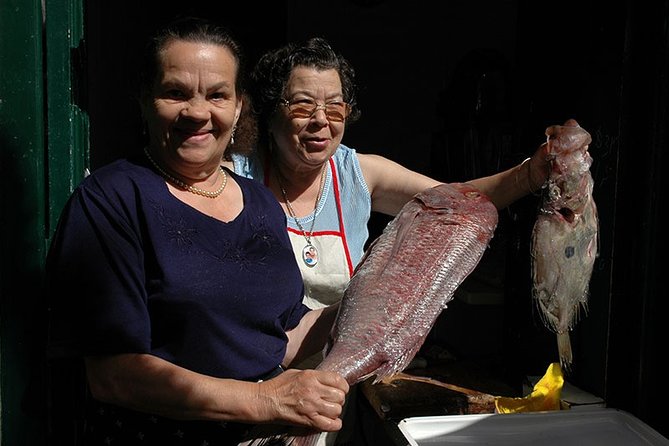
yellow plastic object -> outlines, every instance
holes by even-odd
[[[500,397],[495,397],[495,405],[497,413],[513,413],[560,410],[561,391],[563,386],[564,380],[561,368],[559,363],[551,363],[548,368],[545,374],[536,384],[532,392],[527,396],[518,398]]]

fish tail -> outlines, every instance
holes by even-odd
[[[283,435],[278,435],[280,436],[275,436],[263,438],[257,438],[248,442],[240,443],[240,445],[251,446],[295,446],[298,444],[294,442],[294,438]]]
[[[318,445],[320,439],[323,433],[316,433],[311,435],[296,437],[291,437],[286,445],[289,446],[314,446]]]
[[[565,371],[569,371],[571,367],[572,361],[572,352],[570,339],[568,330],[564,332],[557,333],[557,338],[558,350],[560,361],[560,365]]]

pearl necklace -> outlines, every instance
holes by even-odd
[[[223,183],[218,189],[212,192],[190,185],[171,175],[160,167],[158,163],[151,157],[147,147],[145,147],[144,151],[148,159],[164,178],[181,188],[191,193],[209,198],[216,198],[222,193],[227,183],[227,175],[223,167],[224,166],[219,166],[221,172],[223,176]]]
[[[317,248],[311,243],[311,235],[312,237],[316,218],[316,211],[323,191],[325,178],[325,166],[323,166],[321,173],[320,183],[314,207],[314,214],[309,232],[308,234],[298,219],[281,181],[278,167],[276,177],[283,197],[285,201],[289,213],[301,231],[307,243],[302,250],[302,259],[306,266],[313,267],[318,263],[319,255]]]

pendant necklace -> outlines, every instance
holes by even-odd
[[[290,215],[294,220],[306,240],[306,244],[302,250],[302,259],[306,266],[313,267],[317,265],[319,258],[319,254],[317,248],[312,244],[311,239],[313,235],[313,231],[316,218],[316,212],[321,195],[323,191],[325,176],[325,166],[323,166],[321,173],[320,183],[314,207],[314,214],[309,232],[307,233],[298,218],[287,195],[280,178],[280,174],[277,167],[277,173],[276,177],[283,197]]]

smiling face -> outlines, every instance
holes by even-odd
[[[324,109],[320,106],[311,117],[301,118],[292,116],[287,106],[280,105],[275,113],[270,126],[270,130],[275,144],[281,155],[281,162],[289,166],[291,170],[314,170],[322,165],[333,154],[343,138],[345,122],[332,121],[328,120]],[[290,102],[311,101],[321,105],[333,102],[343,101],[342,88],[340,78],[336,70],[330,69],[321,71],[310,67],[298,66],[292,72],[285,88],[284,98]]]
[[[240,114],[242,101],[235,88],[238,66],[235,58],[227,47],[205,43],[176,40],[167,44],[158,56],[159,68],[151,91],[146,93],[142,101],[142,110],[147,123],[152,153],[172,170],[186,177],[197,178],[217,167],[229,142],[232,130]]]

